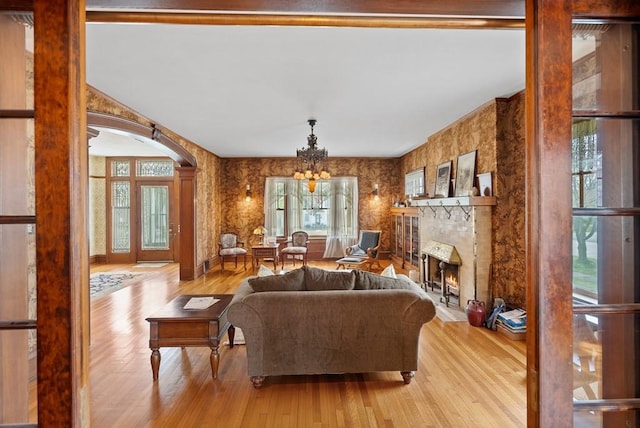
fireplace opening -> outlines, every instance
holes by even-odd
[[[429,241],[422,251],[424,288],[430,288],[433,292],[435,288],[441,292],[440,301],[448,307],[450,303],[460,306],[459,266],[461,265],[461,260],[455,246],[437,241]]]

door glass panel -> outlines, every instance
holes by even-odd
[[[636,387],[632,373],[622,373],[616,369],[639,357],[640,347],[632,340],[627,340],[626,335],[633,331],[640,319],[640,314],[575,314],[573,323],[574,331],[574,398],[581,400],[612,399],[621,398],[640,398],[640,393]]]
[[[169,191],[168,186],[156,186],[142,185],[141,190],[142,214],[142,250],[164,250],[169,249],[169,218],[168,214],[169,206]]]
[[[638,190],[633,177],[639,170],[634,160],[640,123],[638,119],[574,119],[572,147],[572,191],[574,208],[631,208],[637,205],[635,194]],[[630,251],[633,240],[633,230],[638,227],[638,216],[609,216],[575,215],[573,219],[573,274],[574,300],[578,303],[633,303],[629,290],[633,290],[633,272],[622,275],[626,259],[634,256]]]
[[[621,80],[621,70],[625,68],[631,69],[634,60],[632,42],[634,24],[607,24],[588,22],[590,23],[573,23],[573,110],[626,111],[639,109],[638,97],[632,97],[632,91],[619,84]],[[612,54],[616,59],[612,60]]]
[[[30,397],[30,380],[36,378],[35,367],[36,369],[35,354],[29,353],[29,330],[5,330],[0,332],[0,344],[2,344],[2,361],[5,368],[0,377],[0,424],[19,424],[28,421],[33,421],[34,415],[29,416],[30,398],[35,402],[35,391],[31,392],[32,396]]]
[[[33,15],[29,12],[0,12],[0,24],[2,36],[0,40],[0,55],[3,59],[0,69],[6,78],[11,79],[12,86],[3,85],[3,93],[0,99],[0,109],[11,110],[18,110],[33,109]],[[7,58],[12,58],[11,62],[3,60]]]
[[[13,224],[15,225],[0,225],[0,254],[2,262],[0,266],[0,322],[22,322],[36,319],[37,312],[35,262],[35,234],[33,225]],[[0,423],[19,423],[35,419],[35,414],[29,419],[29,401],[31,397],[31,406],[35,405],[35,388],[30,388],[30,384],[35,384],[37,347],[35,329],[23,329],[19,330],[0,330],[0,356],[4,369],[0,370]]]
[[[111,177],[130,177],[130,160],[111,160]]]
[[[35,211],[34,174],[34,136],[33,119],[0,119],[0,183],[4,184],[0,188],[0,215],[34,215]],[[15,192],[14,189],[24,189],[24,192]]]
[[[612,427],[635,426],[633,425],[628,425],[621,421],[635,421],[640,420],[640,411],[634,410],[622,411],[613,413],[613,412],[585,411],[574,411],[574,417],[573,426],[577,428],[589,428]],[[608,423],[604,422],[606,421],[613,416],[620,419]]]
[[[111,220],[112,228],[112,252],[129,253],[131,248],[130,237],[130,212],[131,208],[130,191],[130,183],[127,181],[116,181],[111,183],[111,196],[112,216]]]
[[[138,160],[136,163],[136,175],[139,177],[172,177],[174,173],[174,166],[172,160]]]

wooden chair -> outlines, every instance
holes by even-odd
[[[309,241],[307,232],[301,231],[292,232],[291,239],[287,241],[287,246],[280,250],[280,256],[282,260],[282,269],[284,269],[285,259],[289,257],[293,258],[294,267],[296,258],[302,258],[303,267],[307,262],[308,245]]]
[[[381,230],[361,230],[358,243],[345,249],[346,257],[355,258],[361,258],[369,263],[369,269],[373,268],[373,264],[377,264],[377,268],[381,268],[381,266],[378,258],[380,254],[379,250],[380,244]]]
[[[238,265],[238,257],[242,256],[244,259],[244,269],[246,270],[247,251],[244,247],[244,242],[239,241],[237,233],[227,232],[220,234],[219,244],[218,242],[219,247],[218,254],[221,260],[221,270],[224,270],[224,266],[225,258],[233,258],[235,262],[236,269]]]

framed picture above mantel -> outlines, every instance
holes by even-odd
[[[474,185],[474,181],[476,174],[476,162],[477,150],[475,150],[458,156],[457,163],[455,192],[455,196],[470,196]]]
[[[422,167],[411,171],[405,174],[405,195],[409,197],[416,196],[421,196],[425,195],[425,167]]]
[[[436,180],[434,194],[433,198],[445,198],[449,197],[450,184],[451,178],[452,161],[450,160],[438,165],[436,173]]]

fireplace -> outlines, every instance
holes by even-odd
[[[425,288],[429,288],[433,291],[437,288],[441,293],[440,301],[448,307],[450,303],[454,303],[458,308],[460,305],[460,280],[459,267],[462,263],[455,246],[441,242],[430,240],[422,250],[423,272],[424,284]]]

